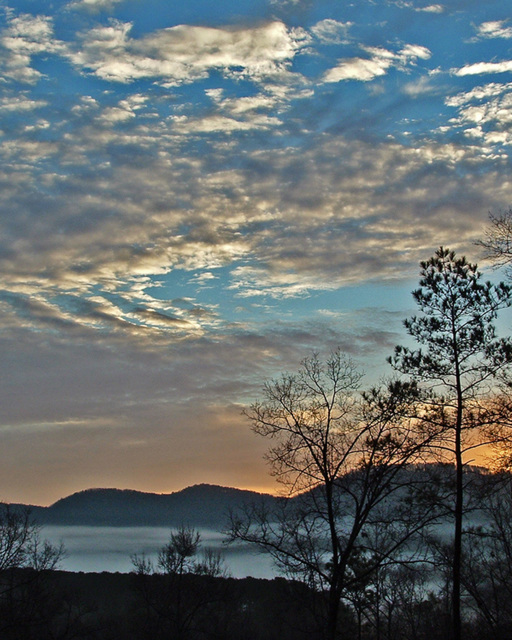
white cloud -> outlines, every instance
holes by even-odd
[[[465,76],[483,74],[492,74],[508,72],[512,71],[512,61],[495,62],[480,62],[464,66],[464,67],[454,70],[455,75],[460,76]]]
[[[92,98],[92,96],[81,96],[79,100],[79,104],[73,106],[71,110],[74,114],[78,115],[99,109],[99,105],[96,99]]]
[[[365,82],[370,81],[377,77],[385,75],[390,68],[395,67],[402,68],[410,64],[414,64],[418,58],[426,60],[432,55],[426,47],[406,44],[397,54],[385,49],[374,47],[363,47],[370,54],[372,58],[364,58],[358,57],[340,60],[337,66],[329,70],[324,74],[323,81],[327,83],[344,81],[345,80],[356,80]]]
[[[417,6],[412,2],[407,1],[403,0],[396,0],[395,4],[402,8],[411,9],[417,12],[434,13],[442,13],[444,10],[444,6],[440,4],[433,4],[422,7],[421,6]]]
[[[404,84],[402,88],[402,92],[411,97],[416,98],[421,96],[430,94],[434,92],[438,91],[438,88],[432,84],[428,76],[422,76],[416,81]]]
[[[324,19],[314,25],[311,29],[311,31],[316,38],[321,42],[325,44],[338,44],[344,42],[347,38],[349,29],[354,24],[351,22],[347,22],[343,23],[333,19]]]
[[[117,106],[113,107],[106,107],[99,117],[99,119],[105,124],[114,124],[120,122],[125,122],[135,117],[137,111],[143,107],[149,98],[141,94],[134,94],[119,102]]]
[[[416,9],[417,11],[431,13],[441,13],[445,10],[444,9],[443,5],[438,4],[434,4],[432,5],[428,5],[425,7]]]
[[[429,59],[431,57],[431,53],[429,49],[423,46],[419,45],[415,45],[407,44],[398,54],[398,58],[401,62],[405,64],[412,63],[418,58],[425,60]]]
[[[284,92],[272,91],[272,87],[266,87],[265,91],[252,96],[230,97],[224,97],[223,89],[210,89],[205,91],[206,95],[213,101],[220,113],[199,119],[188,119],[184,116],[175,116],[174,120],[180,132],[191,131],[230,131],[256,129],[266,129],[282,125],[282,120],[274,114],[281,113],[287,109],[292,98],[299,99],[311,96],[311,91],[297,91],[292,88],[287,88]]]
[[[500,21],[490,21],[482,23],[478,28],[477,31],[478,36],[482,38],[506,38],[504,39],[512,38],[512,27],[505,26],[507,21],[502,20]]]
[[[221,132],[230,133],[240,131],[246,131],[254,129],[266,129],[280,125],[281,121],[277,118],[263,115],[257,116],[244,120],[240,120],[220,115],[214,115],[197,119],[191,119],[184,116],[176,116],[172,118],[174,125],[174,130],[179,133],[206,133]]]
[[[199,274],[198,274],[191,279],[191,281],[203,287],[208,286],[211,281],[218,280],[218,276],[214,275],[211,271],[205,271]]]
[[[32,111],[48,104],[47,100],[34,100],[26,97],[19,96],[15,97],[6,97],[0,98],[0,111],[11,111],[15,112],[24,111]]]
[[[358,57],[340,61],[338,65],[325,73],[323,81],[327,83],[338,82],[346,80],[370,81],[379,76],[385,75],[391,64],[389,61],[380,59],[366,59]]]
[[[512,83],[500,84],[502,83],[488,83],[488,84],[475,87],[469,91],[460,93],[454,96],[447,98],[445,102],[448,106],[459,107],[467,103],[477,100],[486,100],[512,91]]]
[[[111,107],[105,109],[101,115],[100,120],[108,124],[114,124],[120,122],[124,122],[130,119],[135,117],[135,113],[130,109],[123,108],[117,107]]]
[[[277,96],[262,93],[252,96],[233,98],[224,98],[222,89],[212,89],[205,92],[219,107],[228,111],[232,114],[237,115],[245,114],[261,110],[267,111],[273,109],[278,104],[279,100]]]
[[[18,16],[9,16],[8,21],[8,26],[0,32],[0,47],[4,49],[5,53],[0,64],[0,70],[5,77],[29,84],[34,84],[41,77],[41,73],[31,67],[31,55],[46,53],[62,53],[65,45],[54,38],[52,19],[46,16],[35,16],[27,14],[22,14]]]
[[[132,24],[113,20],[108,27],[98,27],[83,34],[83,46],[72,55],[73,64],[91,70],[98,76],[106,80],[128,83],[140,78],[157,78],[166,82],[168,87],[207,77],[211,70],[219,70],[227,75],[236,76],[247,76],[256,81],[286,73],[295,54],[309,41],[307,33],[300,29],[289,29],[281,22],[273,22],[250,28],[217,28],[183,25],[163,29],[138,39],[129,38]]]
[[[108,10],[112,9],[116,5],[124,0],[76,0],[69,3],[69,8],[78,9],[84,9],[93,12],[104,10]]]
[[[457,109],[457,116],[451,120],[452,125],[462,128],[467,136],[474,139],[479,139],[486,145],[492,146],[498,144],[510,144],[512,140],[510,130],[512,123],[512,83],[503,84],[495,83],[490,83],[484,86],[476,87],[470,91],[456,95],[446,100],[446,104]]]

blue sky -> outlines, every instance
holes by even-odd
[[[358,360],[372,382],[387,373],[385,359],[404,338],[401,321],[413,311],[410,291],[415,286],[419,262],[443,244],[480,262],[476,240],[482,237],[489,211],[497,213],[512,204],[510,148],[512,140],[512,23],[508,2],[391,0],[342,2],[287,0],[175,3],[157,0],[0,0],[0,337],[2,353],[0,483],[2,500],[47,503],[71,491],[93,486],[114,486],[166,492],[201,481],[251,488],[272,488],[261,457],[267,444],[254,438],[240,413],[244,404],[256,398],[264,380],[296,365],[314,350],[324,353],[338,345]]]

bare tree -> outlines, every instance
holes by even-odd
[[[416,396],[416,385],[392,383],[385,389],[374,389],[364,394],[358,393],[361,376],[353,363],[337,350],[323,364],[317,355],[305,359],[298,373],[284,375],[265,384],[263,401],[254,404],[246,413],[255,433],[270,439],[273,444],[266,456],[272,472],[286,488],[286,496],[272,512],[263,506],[254,505],[232,515],[230,539],[249,542],[270,553],[280,568],[292,577],[299,578],[326,593],[325,637],[331,640],[338,637],[340,604],[353,585],[364,580],[364,576],[353,570],[352,559],[364,556],[367,560],[365,571],[369,574],[378,566],[391,561],[408,541],[410,555],[415,553],[412,537],[419,532],[424,521],[434,517],[435,508],[427,507],[420,515],[413,500],[405,500],[410,490],[411,477],[405,470],[408,464],[419,458],[423,444],[431,438],[430,432],[417,428],[422,425],[411,413],[411,398]],[[370,527],[387,529],[386,543],[374,549],[366,532]],[[399,497],[404,499],[399,507]]]
[[[215,579],[227,576],[222,555],[211,549],[204,550],[200,554],[201,538],[199,532],[192,528],[183,526],[171,532],[169,540],[159,551],[156,567],[145,555],[132,557],[136,575],[136,588],[144,604],[143,621],[144,633],[153,640],[170,637],[178,639],[193,637],[194,632],[199,633],[209,623],[212,627],[220,614],[221,605],[225,604],[227,589],[226,583]]]
[[[476,622],[480,624],[483,633],[499,640],[511,637],[512,626],[512,477],[509,472],[485,475],[481,495],[481,523],[472,527],[468,532],[464,546],[465,560],[462,570],[462,582],[468,595],[468,605],[472,607],[477,614]]]
[[[188,527],[183,527],[171,532],[169,542],[159,551],[158,560],[158,567],[163,573],[181,576],[186,573],[191,573],[194,571],[195,559],[200,543],[200,535],[198,531]]]
[[[47,541],[41,539],[41,527],[32,519],[29,508],[13,508],[10,504],[0,503],[0,573],[16,568],[32,568],[39,571],[55,569],[66,553],[63,546],[54,546]]]
[[[41,528],[32,520],[29,509],[16,508],[6,504],[0,504],[0,637],[8,639],[13,638],[31,640],[35,638],[57,637],[64,638],[71,637],[63,623],[63,619],[67,604],[62,594],[54,588],[51,571],[57,568],[65,553],[62,545],[56,546],[41,538]],[[79,625],[78,615],[70,612],[69,627]]]
[[[489,213],[489,219],[490,223],[485,232],[485,238],[476,244],[484,248],[485,252],[485,257],[490,259],[498,266],[507,266],[509,275],[512,275],[512,271],[510,266],[512,262],[512,206],[508,210],[503,211],[496,215]]]

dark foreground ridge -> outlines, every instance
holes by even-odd
[[[10,505],[20,509],[28,507],[34,520],[40,525],[133,526],[162,526],[177,527],[182,525],[210,528],[223,528],[229,510],[236,510],[245,504],[256,502],[263,502],[270,506],[277,499],[269,494],[261,494],[256,492],[207,484],[198,484],[170,494],[159,494],[130,490],[108,489],[90,489],[78,492],[59,500],[48,507],[25,505]]]
[[[280,578],[272,580],[220,578],[192,575],[174,576],[109,573],[75,573],[59,571],[36,572],[27,568],[0,575],[0,586],[10,586],[13,597],[0,599],[0,637],[4,640],[48,640],[56,638],[63,640],[162,640],[172,638],[192,640],[294,640],[298,638],[317,639],[313,616],[303,605],[305,601],[311,602],[312,593],[304,585]]]

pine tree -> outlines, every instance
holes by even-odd
[[[420,288],[412,292],[421,314],[404,321],[407,331],[421,347],[415,350],[397,345],[394,356],[389,359],[395,369],[408,376],[423,388],[424,417],[435,425],[439,436],[436,442],[437,450],[447,454],[454,464],[455,477],[454,522],[452,569],[452,607],[454,640],[461,640],[461,575],[464,497],[463,469],[467,461],[467,454],[492,439],[503,437],[496,428],[497,416],[489,401],[498,381],[512,362],[512,344],[510,340],[498,338],[494,324],[499,310],[511,304],[512,288],[502,283],[496,285],[482,281],[476,265],[468,263],[464,257],[458,258],[454,252],[441,247],[429,260],[421,263]]]

